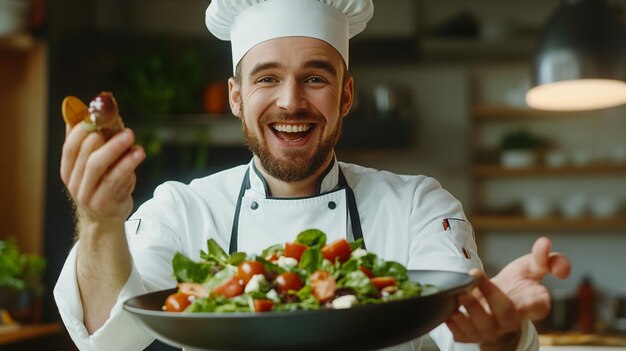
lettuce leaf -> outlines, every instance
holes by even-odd
[[[320,248],[316,247],[310,247],[303,252],[299,262],[298,267],[306,271],[311,274],[320,268],[322,264],[323,258]]]
[[[338,287],[343,287],[352,288],[356,293],[359,300],[365,297],[370,296],[376,296],[378,292],[377,288],[373,285],[368,277],[364,273],[358,270],[347,273],[342,279],[338,280]]]
[[[181,253],[177,253],[174,257],[172,261],[174,276],[178,282],[185,282],[202,283],[215,267],[215,262],[196,262],[190,259]]]
[[[316,247],[320,248],[324,246],[326,242],[326,234],[318,229],[310,229],[302,232],[297,235],[295,242],[301,244],[311,247]]]
[[[214,261],[224,266],[228,264],[230,257],[219,245],[214,239],[209,239],[207,242],[208,253],[201,251],[201,258],[207,261]]]
[[[404,281],[408,280],[408,275],[407,270],[404,266],[397,262],[391,261],[386,261],[379,259],[375,261],[372,271],[375,276],[387,276],[396,278],[397,281]]]

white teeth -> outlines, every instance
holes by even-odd
[[[311,125],[307,124],[291,125],[293,124],[274,124],[273,127],[276,131],[290,133],[304,132],[309,130],[311,127]]]

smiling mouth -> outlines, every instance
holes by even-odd
[[[294,142],[299,141],[305,138],[314,128],[313,124],[304,123],[296,124],[275,123],[270,126],[275,135],[280,139],[284,141]]]

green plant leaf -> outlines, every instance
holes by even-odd
[[[11,237],[5,240],[0,240],[0,288],[8,288],[16,290],[29,290],[39,294],[43,293],[42,274],[46,266],[46,260],[42,256],[35,254],[25,254],[21,252],[15,239]]]

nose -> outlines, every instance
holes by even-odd
[[[283,82],[281,89],[280,88],[278,92],[278,96],[276,100],[276,105],[280,108],[289,112],[293,112],[298,110],[304,108],[306,104],[306,100],[299,84],[295,80],[291,79],[288,79]]]

